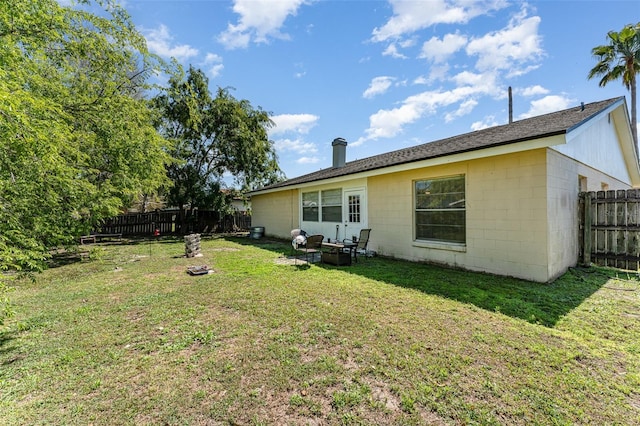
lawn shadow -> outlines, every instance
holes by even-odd
[[[449,268],[441,266],[390,259],[375,258],[368,264],[361,262],[355,267],[350,268],[349,272],[398,286],[417,290],[422,292],[473,305],[479,308],[549,327],[555,326],[560,319],[576,308],[608,282],[612,276],[611,271],[595,268],[573,268],[552,283],[538,283],[515,278]]]
[[[544,284],[513,278],[449,268],[443,266],[379,257],[361,259],[349,267],[339,267],[347,273],[359,275],[374,280],[405,288],[414,289],[424,293],[470,304],[482,309],[499,313],[549,327],[553,327],[559,320],[581,304],[594,293],[607,283],[616,271],[599,268],[573,268],[552,283]],[[261,240],[239,239],[233,238],[234,242],[255,246],[280,253],[286,253],[288,242],[269,239]],[[334,269],[337,267],[321,264],[316,266]]]
[[[17,356],[13,358],[8,358],[8,354],[16,350],[16,345],[10,345],[10,342],[14,339],[13,336],[14,332],[6,330],[4,331],[0,331],[0,365],[7,365],[12,363],[18,360]]]

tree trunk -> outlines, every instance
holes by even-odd
[[[176,229],[176,233],[181,234],[185,234],[186,224],[186,209],[184,205],[180,204],[179,208],[178,221],[177,219],[178,229]]]
[[[640,156],[639,148],[638,144],[637,123],[637,110],[636,87],[636,81],[635,76],[631,80],[631,128],[636,148],[636,153]]]

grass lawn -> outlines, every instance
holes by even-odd
[[[549,285],[381,258],[362,259],[352,267],[282,264],[277,261],[291,249],[283,241],[214,238],[202,241],[203,258],[185,259],[183,241],[167,239],[152,243],[93,246],[93,259],[60,264],[29,280],[17,281],[10,295],[16,314],[0,332],[0,423],[8,425],[63,424],[297,425],[360,424],[640,424],[640,283],[638,276],[607,269],[575,269]],[[189,276],[186,267],[206,264],[214,269],[214,274]]]

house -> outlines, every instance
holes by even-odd
[[[333,141],[333,166],[254,191],[251,196],[254,223],[265,227],[265,235],[289,239],[291,229],[299,228],[328,237],[349,238],[363,228],[372,228],[370,247],[381,255],[410,260],[439,263],[470,270],[517,277],[538,282],[552,281],[578,261],[578,195],[580,191],[627,189],[640,186],[640,170],[624,97],[580,105],[580,106],[346,163],[346,140],[339,138]]]

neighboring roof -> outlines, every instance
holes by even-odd
[[[342,167],[336,168],[331,167],[258,189],[253,193],[333,178],[419,161],[498,146],[510,144],[557,135],[565,134],[589,120],[599,113],[615,104],[621,102],[624,106],[624,97],[617,97],[612,99],[591,103],[560,111],[513,122],[505,125],[497,126],[395,151],[349,162]]]

